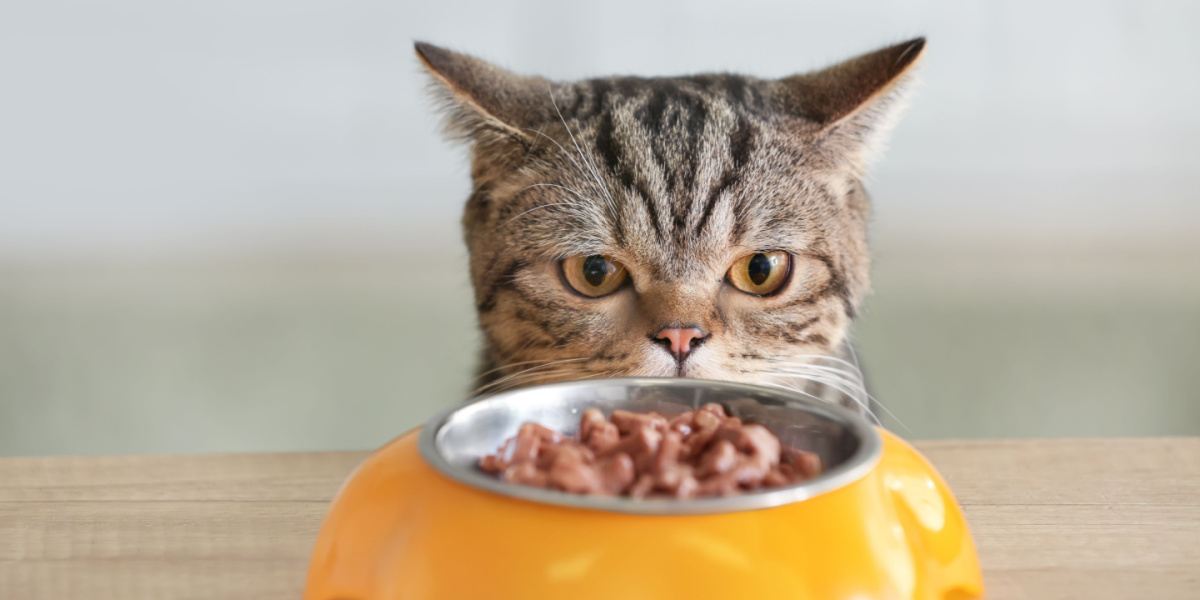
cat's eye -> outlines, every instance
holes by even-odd
[[[585,296],[595,298],[605,296],[614,292],[622,286],[628,278],[628,273],[622,264],[602,255],[568,257],[560,263],[563,277],[568,285],[577,292]]]
[[[767,296],[780,290],[787,281],[791,270],[792,256],[786,251],[765,251],[746,255],[734,262],[727,273],[727,280],[732,286],[741,291],[752,295]]]

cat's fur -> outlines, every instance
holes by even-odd
[[[837,355],[846,339],[848,326],[868,289],[867,198],[862,182],[865,168],[898,111],[912,68],[924,50],[923,38],[860,56],[822,71],[772,80],[725,74],[667,78],[612,77],[561,83],[512,73],[473,57],[419,42],[415,47],[448,111],[448,131],[469,141],[474,189],[467,202],[464,223],[479,322],[484,334],[482,382],[487,390],[547,381],[614,375],[674,375],[766,383],[779,381],[787,367],[811,362],[813,355]],[[725,283],[725,273],[736,258],[761,250],[787,250],[796,257],[792,280],[781,293],[766,298],[747,295]],[[561,258],[597,254],[611,256],[629,269],[632,285],[606,298],[588,299],[566,290],[557,270]],[[660,327],[687,324],[701,327],[710,337],[681,364],[651,338]]]

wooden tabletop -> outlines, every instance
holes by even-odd
[[[308,554],[327,505],[343,479],[365,453],[272,454],[63,458],[0,458],[0,599],[297,598],[302,588]],[[1155,598],[1200,598],[1200,438],[1000,441],[936,441],[916,444],[943,473],[964,507],[979,547],[990,598]]]

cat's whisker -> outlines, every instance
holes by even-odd
[[[801,394],[822,403],[827,401],[805,390],[801,387],[793,386],[783,382],[775,381],[766,381],[765,385],[778,387]],[[870,410],[869,406],[857,398],[851,397],[851,399],[861,406],[864,411],[871,419],[875,424],[879,424],[881,420]]]
[[[541,209],[562,206],[574,206],[570,203],[552,203],[550,204],[545,204],[536,206],[524,211],[505,222],[506,226],[526,215]]]
[[[836,356],[825,354],[800,354],[796,355],[789,355],[785,357],[765,357],[765,360],[774,364],[783,363],[808,364],[805,360],[815,361],[826,360],[846,365],[849,368],[861,376],[861,370],[858,365]]]
[[[816,381],[822,383],[858,400],[857,396],[862,396],[869,402],[873,402],[906,431],[912,432],[911,428],[881,401],[867,390],[860,371],[852,365],[855,370],[851,372],[826,366],[798,363],[782,368],[780,372],[792,374],[797,373]],[[844,363],[841,359],[834,359]],[[850,386],[850,390],[843,386]]]
[[[508,381],[528,373],[567,363],[583,361],[588,359],[585,357],[577,357],[575,358],[553,360],[507,375],[497,380],[484,385],[477,388],[470,393],[470,396],[475,396],[483,391],[503,384]]]
[[[880,408],[908,433],[913,433],[913,430],[890,409],[881,401],[876,397],[868,393],[866,396]]]
[[[505,391],[520,386],[534,384],[543,384],[567,380],[578,381],[606,377],[618,374],[619,369],[613,369],[594,372],[572,368],[566,368],[545,372],[535,372],[508,382],[503,387],[492,391],[496,392]]]
[[[501,365],[480,373],[476,376],[475,380],[481,379],[493,373],[519,366],[537,363],[543,363],[548,362],[544,359],[538,359],[534,360],[531,360],[512,362]],[[560,359],[563,360],[584,360],[589,357],[574,357],[576,358]]]
[[[854,380],[842,376],[838,374],[816,369],[790,368],[788,369],[775,369],[774,372],[782,374],[801,376],[824,383],[844,393],[863,396],[867,395],[865,389]]]
[[[776,372],[797,373],[811,376],[839,384],[845,388],[865,395],[867,391],[861,379],[853,373],[816,365],[773,365],[772,370]]]
[[[837,358],[818,355],[806,355],[813,359],[826,358],[841,364],[845,364],[848,368],[827,365],[815,364],[816,360],[795,360],[807,356],[805,355],[789,357],[785,359],[775,359],[767,361],[775,368],[786,368],[805,369],[819,371],[844,379],[865,390],[865,384],[862,373],[853,365]]]
[[[811,359],[807,361],[796,360],[801,356],[793,356],[783,359],[768,360],[773,366],[771,374],[801,379],[823,385],[844,395],[863,407],[867,413],[878,422],[878,418],[870,408],[870,401],[874,399],[867,390],[861,374],[854,365],[837,358],[824,355],[801,355]],[[845,364],[849,369],[825,365],[813,364],[813,360],[827,359],[837,363]],[[875,401],[883,408],[887,410],[882,404]],[[896,420],[902,425],[902,421]]]
[[[861,372],[827,365],[823,365],[804,362],[783,362],[771,365],[776,370],[798,370],[819,373],[825,376],[845,383],[858,389],[866,391],[866,385]]]
[[[611,216],[615,219],[618,217],[616,203],[606,185],[605,186],[597,168],[584,153],[571,129],[565,120],[560,110],[554,97],[553,88],[548,87],[547,90],[552,105],[558,117],[568,134],[580,158],[589,168],[598,190],[605,198],[609,207]]]
[[[618,374],[620,370],[614,369],[610,369],[612,370],[607,370],[595,372],[591,374],[582,377],[574,378],[574,380],[584,380],[601,378],[613,376]]]
[[[559,189],[571,195],[580,201],[584,201],[586,200],[583,195],[579,192],[561,185],[547,182],[539,182],[527,186],[518,191],[515,195],[526,190],[539,187],[549,187]]]
[[[831,371],[818,367],[798,367],[775,369],[777,373],[802,376],[824,384],[844,394],[869,398],[869,393],[859,379],[838,371]]]
[[[876,397],[868,393],[869,398],[892,417],[899,424],[908,432],[912,433],[911,428],[904,424],[896,414],[892,411],[880,400]],[[853,343],[847,343],[845,346],[848,351],[853,363],[855,369],[861,380],[863,377],[861,366],[857,351]]]
[[[526,128],[526,130],[547,140],[557,147],[562,154],[579,172],[588,177],[591,182],[595,182],[599,192],[608,206],[611,217],[615,220],[619,218],[615,202],[609,190],[600,180],[598,176],[598,170],[593,163],[580,151],[578,153],[579,158],[567,150],[562,144],[539,129]],[[588,203],[581,193],[556,184],[543,183],[528,186],[522,190],[543,185],[550,187],[557,187],[571,194],[580,201],[581,206]],[[563,120],[563,124],[578,151],[579,147],[572,132]],[[586,167],[581,163],[580,159],[587,163]],[[553,94],[551,90],[550,97],[553,103]],[[560,121],[563,118],[559,113]]]
[[[565,363],[582,361],[587,360],[587,357],[572,357],[568,358],[539,361],[526,361],[526,363],[541,363],[510,374],[505,377],[509,377],[518,375],[538,369],[547,368],[547,367],[560,365]],[[498,369],[509,368],[522,363],[510,363]]]
[[[586,174],[586,170],[578,161],[575,156],[571,153],[560,143],[556,140],[543,132],[539,129],[531,129],[527,128],[527,130],[544,138],[556,146],[560,151],[571,163],[578,170]]]
[[[780,375],[801,378],[821,384],[845,395],[857,399],[866,399],[867,395],[863,389],[854,385],[839,378],[818,372],[795,370],[784,370],[775,372]]]
[[[546,371],[540,371],[528,373],[522,375],[508,380],[491,391],[491,393],[497,393],[515,388],[521,386],[536,384],[543,384],[561,380],[578,379],[583,379],[575,376],[588,371],[583,371],[576,369],[565,368]]]
[[[529,383],[537,378],[560,373],[576,372],[572,370],[548,370],[535,372],[519,374],[481,386],[470,394],[471,397],[476,397],[488,394],[499,393],[520,385]]]
[[[860,362],[854,343],[846,343],[845,346],[848,351],[856,369],[861,373],[861,367]]]
[[[787,371],[788,369],[808,373],[817,373],[836,381],[842,382],[865,393],[866,392],[865,385],[861,378],[852,373],[828,367],[817,365],[796,365],[789,367],[786,366],[779,370]]]

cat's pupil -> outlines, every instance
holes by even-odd
[[[611,270],[611,265],[607,259],[600,255],[592,255],[585,258],[582,268],[584,277],[589,284],[598,287],[602,285],[609,274]]]
[[[752,282],[757,285],[763,284],[768,278],[773,267],[773,263],[768,255],[761,253],[757,253],[752,257],[747,266],[747,274]]]

